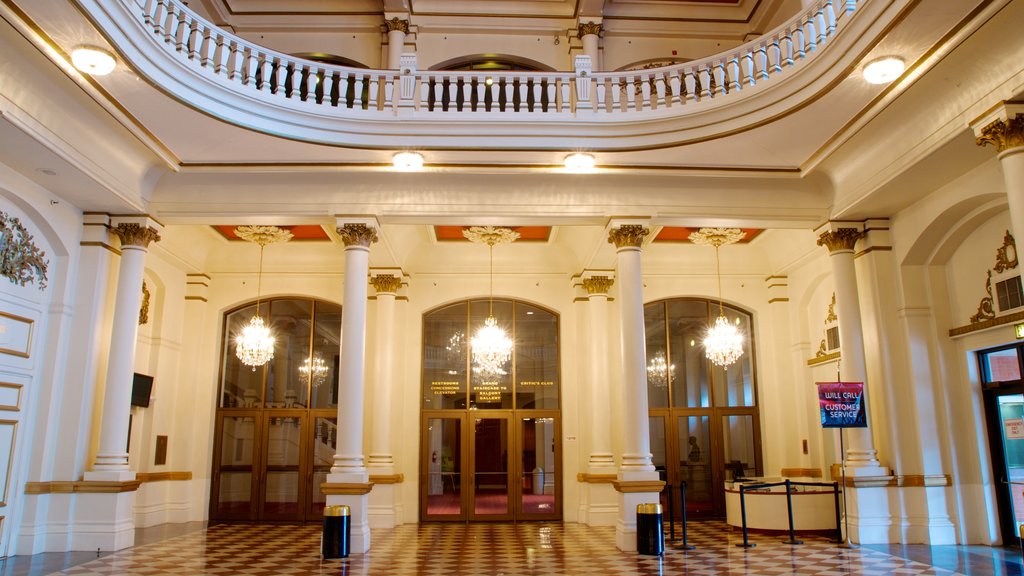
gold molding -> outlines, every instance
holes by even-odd
[[[103,248],[116,255],[120,255],[121,254],[120,250],[108,244],[103,242],[89,241],[80,242],[80,246],[85,247],[99,247]]]
[[[26,482],[24,494],[78,493],[120,493],[137,491],[142,481],[138,479],[127,481],[63,481],[41,482]]]
[[[822,472],[820,468],[782,468],[779,474],[783,477],[799,477],[822,478]]]
[[[370,282],[378,293],[386,293],[395,294],[402,284],[402,280],[399,276],[388,274],[382,274],[371,277]]]
[[[410,21],[406,19],[402,19],[396,16],[390,19],[385,20],[383,27],[385,32],[398,31],[402,32],[405,34],[409,34],[410,26]]]
[[[664,488],[666,482],[662,481],[648,481],[644,480],[634,481],[623,481],[615,480],[612,483],[617,492],[624,493],[660,493]]]
[[[1020,311],[994,318],[971,323],[971,324],[950,329],[948,333],[949,337],[955,337],[978,331],[1024,320],[1024,311]]]
[[[781,302],[788,302],[791,300],[787,297],[785,298],[773,298],[768,300],[768,303],[771,304]]]
[[[370,475],[369,480],[371,485],[378,484],[399,484],[404,482],[404,474],[398,473],[400,474],[382,475]]]
[[[643,245],[644,240],[650,233],[650,229],[640,225],[630,224],[620,226],[609,231],[608,242],[613,244],[619,249],[626,247],[634,247],[639,248]]]
[[[838,228],[834,230],[823,232],[816,242],[818,246],[826,246],[830,253],[847,250],[852,251],[857,240],[864,236],[863,232],[855,228]]]
[[[813,366],[819,364],[826,363],[835,360],[839,359],[841,356],[840,352],[834,352],[823,356],[819,356],[808,360],[806,362],[808,366]]]
[[[183,298],[187,301],[197,301],[208,302],[208,299],[204,297],[198,296],[186,296]]]
[[[142,282],[142,301],[140,306],[138,324],[143,325],[148,324],[149,320],[149,316],[151,293],[145,281]]]
[[[603,31],[603,23],[596,23],[592,21],[589,21],[585,23],[582,22],[578,24],[577,31],[577,36],[580,40],[586,35],[596,35],[600,36]]]
[[[950,474],[938,474],[936,475],[902,475],[897,478],[899,487],[945,487],[953,485],[952,478]]]
[[[1000,119],[993,122],[984,127],[980,136],[976,137],[976,144],[983,147],[987,144],[995,145],[998,153],[1010,149],[1024,146],[1024,114],[1017,113],[1015,117],[1005,122]]]
[[[994,267],[986,271],[986,279],[984,289],[986,294],[979,303],[976,314],[970,318],[971,323],[975,324],[985,321],[996,319],[994,299],[992,289],[992,272],[1002,273],[1013,268],[1017,268],[1019,264],[1017,256],[1014,238],[1008,229],[1004,234],[1003,245],[996,252],[996,263]]]
[[[154,241],[159,242],[161,238],[159,234],[155,229],[135,223],[122,223],[110,229],[120,240],[122,248],[126,246],[138,246],[144,248],[148,248],[149,244]]]
[[[0,410],[20,411],[21,407],[23,385],[14,383],[0,382],[0,388],[9,388],[15,390],[17,397],[14,405],[0,405]]]
[[[360,246],[368,248],[371,244],[378,241],[377,230],[364,224],[358,223],[345,224],[336,228],[337,233],[346,247],[353,246]]]
[[[855,254],[855,258],[859,258],[872,252],[879,251],[891,252],[894,249],[890,246],[873,246],[865,249]]]
[[[589,295],[607,295],[610,288],[614,283],[614,279],[608,276],[600,275],[602,276],[592,276],[582,279],[582,285]]]
[[[333,483],[325,482],[320,485],[322,493],[326,495],[366,495],[371,491],[374,485],[373,482],[361,483]]]
[[[617,474],[601,474],[579,473],[577,475],[577,481],[581,483],[598,484],[612,484],[616,482],[617,478]]]
[[[193,479],[193,475],[191,471],[169,471],[165,472],[154,472],[148,473],[142,472],[136,473],[136,479],[143,483],[163,481],[185,481]]]

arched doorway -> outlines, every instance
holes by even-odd
[[[235,355],[234,337],[256,312],[255,304],[230,311],[224,315],[219,403],[216,412],[210,511],[210,521],[278,521],[301,522],[319,520],[326,500],[319,488],[331,467],[336,450],[339,352],[342,307],[332,303],[305,298],[277,298],[260,303],[260,315],[266,319],[276,338],[274,358],[265,365],[254,369],[242,364]]]
[[[562,519],[560,377],[559,354],[559,317],[552,312],[519,300],[494,300],[493,315],[514,341],[513,355],[500,374],[486,374],[474,369],[469,343],[471,335],[483,324],[490,311],[488,299],[452,303],[423,315],[423,373],[421,395],[420,519],[428,521],[504,520],[545,520]]]
[[[718,315],[719,302],[696,298],[676,298],[645,304],[645,311],[650,437],[654,462],[664,479],[676,488],[682,480],[687,482],[687,514],[692,518],[725,516],[724,483],[738,476],[758,476],[762,474],[761,442],[752,335],[753,321],[751,314],[735,307],[723,306],[724,315],[739,327],[745,338],[744,353],[737,362],[725,369],[713,365],[705,356],[701,343],[707,329]],[[673,514],[680,514],[679,503],[675,501]]]

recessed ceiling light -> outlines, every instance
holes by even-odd
[[[564,159],[564,166],[568,171],[578,173],[593,171],[596,163],[595,159],[592,155],[583,153],[572,153]]]
[[[94,46],[79,46],[74,49],[71,54],[72,62],[75,68],[84,73],[97,76],[108,74],[113,71],[116,65],[116,61],[113,55],[105,50]]]
[[[899,77],[905,70],[905,63],[901,58],[894,56],[886,56],[874,60],[865,65],[863,71],[863,75],[866,81],[872,84],[885,84],[893,81]]]
[[[401,152],[393,155],[393,165],[396,170],[403,171],[416,171],[422,169],[425,160],[421,154],[414,152]]]

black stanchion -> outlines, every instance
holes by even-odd
[[[794,523],[792,501],[792,488],[791,481],[787,479],[785,482],[787,501],[787,506],[789,526],[789,540],[785,543],[792,545],[800,545],[804,543],[795,539]]]
[[[669,541],[675,541],[674,520],[674,508],[672,485],[666,482],[664,490],[667,492],[667,504],[669,528]]]
[[[740,490],[741,515],[743,539],[743,543],[735,545],[738,547],[749,548],[755,547],[756,545],[749,542],[748,537],[748,533],[746,517],[745,500],[745,486],[741,485]]]
[[[686,499],[686,481],[680,481],[680,501],[681,511],[682,533],[682,544],[676,547],[677,550],[694,550],[696,546],[688,545],[687,538],[687,522]]]
[[[835,511],[836,527],[835,539],[831,543],[839,544],[843,543],[842,525],[840,503],[839,486],[839,482],[833,482]]]

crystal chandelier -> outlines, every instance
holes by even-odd
[[[674,377],[675,368],[674,364],[668,364],[664,354],[660,351],[650,362],[647,367],[647,377],[649,382],[657,388],[663,388],[667,387],[670,377]]]
[[[493,248],[495,244],[512,242],[519,238],[519,233],[507,228],[485,227],[473,227],[463,231],[464,236],[472,242],[488,244],[489,250],[489,314],[484,324],[470,340],[470,346],[474,373],[486,376],[501,376],[506,374],[505,365],[510,361],[513,348],[513,343],[502,327],[498,326],[493,314]]]
[[[236,355],[243,364],[252,367],[254,372],[256,367],[264,365],[273,358],[275,338],[259,313],[260,307],[263,260],[263,252],[266,245],[278,242],[285,242],[293,238],[291,233],[275,226],[240,226],[235,229],[235,235],[244,240],[258,244],[260,248],[260,255],[256,309],[255,314],[235,339],[236,349]]]
[[[302,378],[309,378],[311,375],[311,382],[314,388],[318,387],[325,381],[328,368],[326,362],[319,354],[315,354],[312,358],[306,358],[298,369]]]
[[[719,305],[719,314],[714,323],[709,329],[703,341],[706,357],[715,364],[726,369],[743,354],[743,337],[736,326],[730,323],[724,314],[724,308],[722,300],[719,247],[723,245],[732,244],[743,238],[746,233],[736,228],[702,228],[690,234],[689,239],[696,244],[714,246],[716,259],[716,273],[718,285]]]

